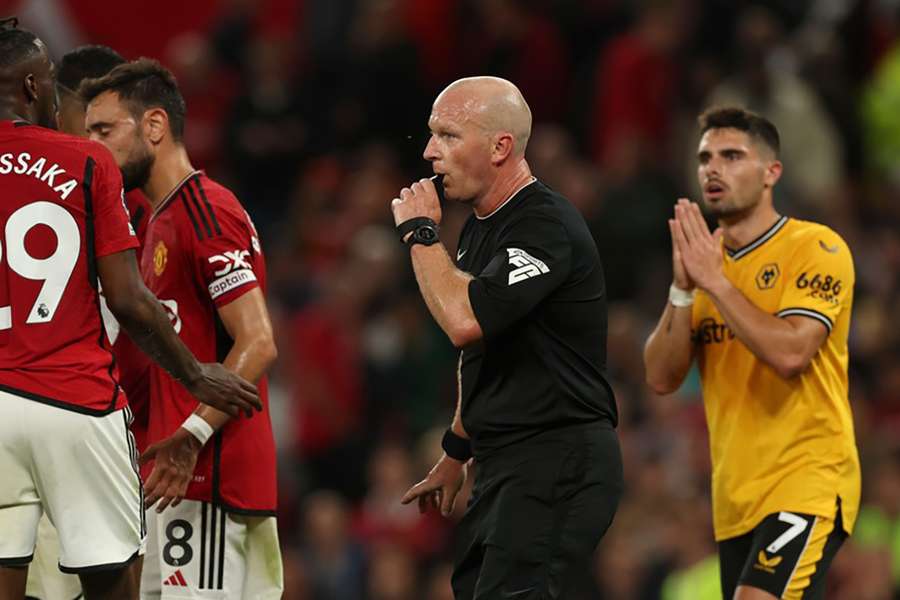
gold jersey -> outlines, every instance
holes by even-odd
[[[699,290],[692,310],[692,330],[698,359],[711,448],[713,517],[716,540],[723,540],[747,533],[769,514],[786,511],[834,518],[836,500],[840,499],[844,528],[851,533],[860,501],[860,469],[848,396],[848,340],[855,272],[850,250],[841,237],[824,225],[782,217],[767,232],[740,250],[724,250],[724,275],[758,308],[777,317],[799,315],[820,321],[829,334],[805,372],[788,380],[757,358],[732,332],[708,295]]]

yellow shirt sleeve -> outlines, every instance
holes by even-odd
[[[852,256],[846,243],[834,231],[823,229],[815,235],[808,237],[797,250],[787,268],[787,277],[777,316],[801,315],[818,320],[831,332],[839,314],[851,306],[855,276]]]

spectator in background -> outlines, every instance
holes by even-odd
[[[862,100],[862,124],[864,128],[864,138],[870,164],[876,171],[887,176],[895,189],[900,188],[900,112],[896,109],[900,101],[900,43],[899,41],[879,63],[871,80],[866,86]]]
[[[421,560],[430,558],[445,551],[449,537],[447,524],[434,513],[421,514],[414,506],[398,504],[397,500],[415,483],[412,474],[411,458],[407,449],[397,443],[387,442],[376,449],[369,461],[369,490],[356,511],[353,520],[353,531],[355,536],[363,545],[373,547],[382,544],[390,544],[413,554]]]
[[[302,548],[302,555],[305,561],[312,598],[316,600],[365,600],[366,562],[363,549],[354,542],[349,534],[349,512],[346,503],[339,494],[327,491],[319,491],[310,495],[305,502],[305,543]]]
[[[636,20],[631,29],[612,39],[602,51],[596,66],[590,147],[595,161],[601,167],[617,171],[633,172],[640,164],[662,162],[669,157],[669,138],[673,106],[677,100],[678,65],[676,56],[684,37],[688,34],[683,3],[676,0],[644,0],[638,4]]]
[[[190,125],[185,131],[185,145],[195,164],[214,177],[223,175],[230,184],[229,170],[223,168],[223,146],[222,123],[240,88],[238,73],[225,67],[217,56],[211,43],[205,36],[191,32],[172,39],[166,48],[166,61],[176,77],[190,111]]]
[[[520,0],[476,0],[469,5],[476,18],[472,23],[475,30],[464,34],[472,41],[466,46],[468,63],[465,70],[486,72],[514,81],[528,100],[535,118],[539,122],[563,122],[569,107],[567,101],[572,69],[567,49],[557,24],[538,8],[539,3],[531,3]]]
[[[369,569],[369,575],[367,589],[368,593],[367,600],[420,600],[420,584],[417,573],[417,566],[414,556],[405,548],[389,544],[378,544],[374,546]]]
[[[812,87],[778,61],[786,59],[781,26],[767,10],[761,7],[752,7],[745,10],[740,19],[737,32],[739,64],[735,75],[726,79],[711,92],[706,105],[737,105],[767,116],[782,132],[782,159],[788,166],[778,198],[787,211],[799,217],[820,218],[836,202],[835,194],[841,191],[843,175],[841,138],[831,116],[827,113]]]
[[[250,45],[247,58],[247,83],[229,111],[224,131],[228,168],[235,181],[236,194],[245,199],[264,240],[283,207],[284,199],[288,197],[294,184],[295,166],[307,149],[308,129],[296,90],[292,87],[291,48],[285,40],[259,38]]]

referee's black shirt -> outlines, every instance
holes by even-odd
[[[546,430],[583,423],[604,422],[614,426],[618,423],[614,396],[606,378],[607,307],[604,277],[598,252],[584,219],[570,202],[538,181],[532,181],[487,217],[470,216],[462,231],[456,260],[459,268],[476,276],[467,289],[473,310],[483,332],[483,339],[463,348],[461,362],[462,419],[477,458],[483,458],[501,448]]]

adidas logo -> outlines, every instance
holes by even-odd
[[[184,587],[188,587],[188,584],[184,578],[180,569],[177,569],[163,584],[167,586]]]
[[[507,248],[509,256],[509,263],[514,269],[509,272],[508,281],[509,286],[539,275],[549,273],[549,267],[542,261],[532,256],[523,250],[515,248]]]
[[[754,566],[754,568],[773,574],[775,573],[775,569],[782,561],[784,557],[778,556],[774,556],[769,559],[764,550],[760,550],[757,558],[757,562]]]

